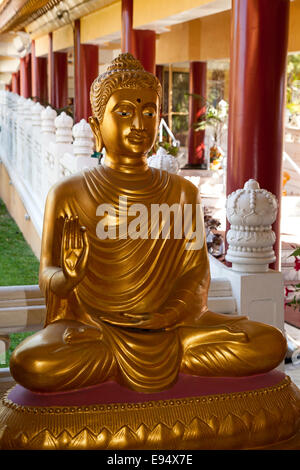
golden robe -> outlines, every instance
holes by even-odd
[[[189,236],[173,239],[176,216],[171,219],[169,239],[163,231],[167,221],[161,218],[156,238],[151,238],[149,221],[140,228],[145,237],[133,239],[129,237],[100,239],[97,235],[97,225],[101,218],[96,215],[98,207],[103,203],[110,204],[116,212],[107,219],[110,228],[118,227],[124,214],[119,197],[127,198],[128,209],[134,204],[143,204],[151,214],[151,204],[183,205],[190,204],[194,207],[191,230],[196,230],[196,207],[200,202],[197,188],[181,177],[151,168],[140,174],[127,174],[102,165],[69,178],[53,187],[48,196],[45,213],[40,274],[40,286],[46,298],[47,312],[45,329],[25,340],[15,351],[11,361],[11,371],[17,381],[31,390],[52,391],[80,388],[113,379],[139,392],[154,392],[169,388],[177,379],[179,371],[190,374],[218,376],[243,375],[263,372],[276,366],[285,355],[285,340],[279,331],[269,326],[258,327],[244,317],[214,314],[207,311],[207,296],[210,278],[203,224],[200,229],[201,249],[187,249]],[[67,298],[57,297],[51,287],[51,280],[60,267],[63,225],[66,216],[78,216],[81,225],[86,226],[90,247],[87,270],[84,278]],[[161,313],[169,309],[177,313],[177,322],[169,329],[145,330],[123,325],[124,313],[139,317],[142,313]],[[86,339],[81,342],[69,344],[64,341],[64,333],[69,326],[84,325],[101,329],[101,339]],[[270,334],[278,346],[276,353],[269,354]],[[263,361],[257,361],[261,354],[265,354]],[[128,217],[129,224],[137,215]]]

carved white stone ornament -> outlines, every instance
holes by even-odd
[[[178,173],[180,166],[177,158],[169,154],[163,147],[159,147],[156,153],[148,158],[148,165],[151,167],[159,169],[165,170],[171,173]]]
[[[49,134],[47,135],[55,134],[55,124],[54,122],[57,115],[56,111],[48,105],[45,110],[43,110],[41,114],[42,124],[42,130],[43,134]]]
[[[73,152],[76,157],[90,157],[93,152],[94,143],[93,138],[93,134],[89,124],[87,123],[85,119],[81,119],[81,121],[73,126],[73,132],[74,139],[73,148],[74,146]]]
[[[242,188],[230,194],[227,199],[226,210],[227,218],[231,226],[227,234],[228,250],[226,256],[226,260],[232,263],[232,269],[237,271],[248,272],[267,272],[269,268],[269,264],[274,262],[276,259],[273,247],[275,240],[275,234],[272,230],[272,225],[276,219],[278,207],[277,199],[274,195],[266,190],[261,189],[257,181],[251,179],[245,183],[243,190]]]
[[[24,115],[26,115],[26,109],[27,101],[24,97],[20,97],[18,101],[17,108],[18,115],[21,121],[22,120],[24,119]]]
[[[26,124],[30,123],[30,122],[32,119],[32,113],[33,107],[35,104],[35,102],[30,99],[27,99],[25,104],[24,107],[24,116]]]
[[[45,108],[38,102],[37,102],[33,105],[32,110],[32,126],[37,128],[41,127],[42,120],[41,119],[41,114],[42,112]]]
[[[56,117],[54,123],[55,123],[56,131],[56,142],[58,143],[62,143],[71,144],[73,140],[72,133],[73,121],[72,117],[68,115],[64,112],[63,112],[58,116]]]

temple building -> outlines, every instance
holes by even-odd
[[[85,167],[94,167],[101,161],[88,122],[91,115],[90,92],[91,84],[120,53],[130,53],[140,61],[145,70],[157,76],[162,86],[161,121],[157,146],[164,143],[164,155],[155,163],[155,149],[150,157],[158,168],[173,170],[198,186],[206,212],[220,220],[219,230],[207,231],[208,240],[219,240],[217,245],[210,244],[210,262],[212,277],[209,299],[211,308],[220,313],[243,314],[277,327],[283,331],[287,313],[284,308],[284,286],[292,299],[300,279],[299,258],[289,256],[300,244],[299,228],[300,214],[300,0],[0,0],[0,196],[35,254],[39,259],[46,196],[51,186],[64,177],[75,173]],[[37,331],[43,323],[45,312],[44,300],[38,286],[22,286],[12,295],[8,288],[1,290],[1,275],[0,271],[0,340],[17,331]],[[230,195],[237,191],[240,198],[250,195],[246,203],[251,209],[263,194],[262,211],[266,221],[257,220],[247,225],[239,213],[241,223],[230,222],[228,211]],[[234,242],[225,236],[230,230],[238,240],[238,232],[252,234],[256,225],[273,241],[266,245],[259,241],[242,243],[238,260]],[[294,327],[300,329],[300,309],[296,314],[292,308],[288,314]],[[296,363],[300,359],[300,334],[292,347]],[[0,380],[12,381],[8,368],[2,372],[0,367]],[[14,321],[7,308],[15,312]]]

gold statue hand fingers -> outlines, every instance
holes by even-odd
[[[64,331],[63,338],[64,342],[68,344],[82,342],[91,341],[102,340],[103,336],[102,332],[100,329],[89,327],[81,326],[83,327],[70,327],[66,328],[65,333]]]
[[[150,319],[150,315],[145,313],[141,314],[122,313],[122,317],[123,316],[127,318],[131,318],[136,320],[137,321],[146,320]]]
[[[81,240],[80,233],[80,229],[79,220],[78,216],[75,216],[74,223],[74,247],[75,249],[79,249],[80,247],[80,238]]]
[[[146,320],[142,320],[138,322],[135,326],[135,327],[143,329],[161,329],[165,327],[166,325],[166,320],[162,314],[158,313],[153,313],[155,314],[150,314],[148,318]]]
[[[70,225],[70,221],[68,217],[66,217],[64,221],[63,231],[62,240],[62,249],[65,251],[69,249],[69,235]]]
[[[82,240],[81,247],[81,253],[80,257],[78,261],[78,264],[81,270],[85,270],[87,264],[89,252],[89,242],[87,234],[85,227],[82,227],[80,228]],[[81,229],[85,228],[84,229],[84,230]]]
[[[132,320],[123,320],[120,315],[120,317],[109,317],[111,318],[104,317],[106,318],[101,317],[102,320],[112,325],[123,327],[136,327],[136,323],[131,319]]]
[[[70,240],[71,248],[74,249],[76,248],[75,240],[76,236],[76,218],[73,216],[71,216],[70,223]]]
[[[247,333],[239,329],[234,329],[230,326],[225,326],[225,325],[218,328],[213,327],[208,328],[204,336],[204,342],[205,340],[205,336],[211,340],[216,340],[224,342],[248,342],[249,340]]]
[[[85,226],[81,226],[80,228],[80,232],[81,236],[80,239],[81,243],[81,247],[85,247],[89,248],[89,242],[87,234],[87,230]]]

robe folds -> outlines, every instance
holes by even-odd
[[[169,387],[176,381],[183,353],[179,330],[196,327],[197,319],[206,311],[207,295],[210,278],[209,267],[198,189],[182,177],[152,168],[141,174],[127,174],[102,165],[66,179],[53,187],[48,196],[45,211],[40,276],[40,286],[45,295],[47,308],[46,326],[59,321],[75,321],[102,328],[103,334],[103,344],[110,352],[116,365],[118,381],[139,391],[162,390]],[[66,299],[54,294],[51,288],[51,280],[61,263],[61,249],[64,221],[65,217],[78,216],[80,225],[85,226],[90,246],[86,275]],[[109,324],[110,319],[124,318],[124,312],[133,316],[154,312],[161,313],[166,306],[178,312],[178,326],[170,330],[142,330]],[[140,237],[124,236],[124,229],[141,213],[133,210],[140,203],[147,209],[148,219],[139,220]],[[177,211],[153,221],[151,217],[152,204],[177,205]],[[112,233],[116,229],[116,237],[99,238],[98,224],[107,221],[106,229]],[[97,215],[102,204],[108,204],[115,209],[105,219]],[[174,238],[175,228],[182,225],[182,238]],[[122,238],[118,237],[121,224],[123,232]],[[184,206],[189,208],[184,218]],[[185,223],[189,215],[191,224]],[[197,249],[191,249],[195,241]]]

